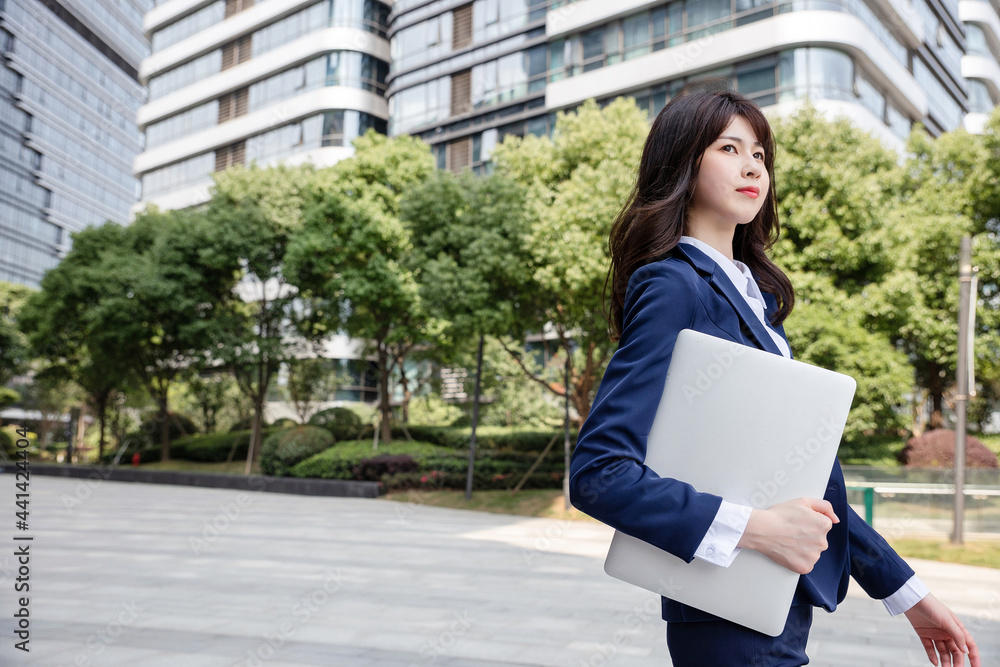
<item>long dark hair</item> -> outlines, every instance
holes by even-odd
[[[691,93],[684,89],[663,108],[654,121],[643,148],[636,182],[623,208],[615,219],[609,238],[611,264],[605,284],[604,298],[611,287],[610,332],[612,340],[617,340],[622,332],[625,291],[632,274],[642,266],[665,256],[677,245],[683,233],[688,206],[693,194],[701,156],[720,135],[736,115],[745,118],[764,148],[765,164],[770,180],[766,200],[758,214],[750,223],[737,226],[733,241],[733,257],[746,264],[760,278],[759,286],[776,297],[779,310],[770,318],[773,325],[778,326],[791,311],[795,299],[789,278],[765,255],[778,237],[780,229],[776,206],[774,175],[774,138],[765,116],[755,103],[730,89]]]

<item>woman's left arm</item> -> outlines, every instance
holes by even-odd
[[[967,655],[972,667],[980,667],[980,658],[977,646],[973,638],[959,618],[932,594],[929,594],[904,613],[916,632],[932,664],[949,667],[965,665],[965,656]]]
[[[870,596],[877,599],[883,599],[899,590],[913,575],[913,571],[885,540],[852,509],[848,507],[851,571],[853,577]],[[968,655],[973,667],[980,667],[978,648],[972,636],[953,612],[932,594],[928,594],[904,613],[918,635],[931,663],[945,667],[965,665],[965,655]]]

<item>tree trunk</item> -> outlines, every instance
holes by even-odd
[[[103,457],[105,442],[106,414],[107,410],[107,406],[111,392],[109,391],[100,396],[97,401],[99,424],[99,443],[98,464],[102,461]]]
[[[411,397],[411,392],[409,388],[409,383],[405,368],[403,357],[397,357],[397,363],[399,368],[401,387],[403,392],[402,415],[402,423],[408,423],[408,410]]]
[[[167,408],[166,399],[160,405],[160,429],[161,451],[161,461],[166,461],[170,460],[169,418],[169,414]]]
[[[244,474],[248,476],[252,473],[254,459],[258,457],[262,439],[262,429],[263,393],[259,392],[253,398],[254,412],[252,422],[250,442],[249,444]]]
[[[471,499],[474,473],[474,466],[476,450],[476,434],[478,423],[481,383],[482,366],[484,343],[484,336],[480,334],[478,342],[476,368],[476,373],[471,424],[471,433],[467,475],[465,497],[466,502]]]
[[[387,443],[391,442],[391,408],[389,392],[389,376],[388,351],[384,342],[378,342],[378,359],[380,379],[380,393],[379,408],[381,415],[380,438],[382,442]]]
[[[932,373],[930,377],[930,385],[928,388],[932,403],[932,411],[928,426],[930,430],[943,428],[944,424],[943,411],[942,413],[943,403],[944,384],[939,372],[940,369],[935,365],[932,368]]]

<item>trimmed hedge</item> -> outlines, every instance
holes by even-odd
[[[299,426],[291,429],[280,430],[270,435],[264,442],[261,449],[260,464],[261,472],[267,475],[284,476],[289,475],[289,469],[306,459],[333,446],[335,441],[333,436],[326,430],[317,426]]]
[[[416,471],[418,464],[411,456],[404,454],[388,454],[360,460],[352,469],[352,478],[361,481],[379,481],[386,475],[392,476]]]
[[[348,480],[353,478],[353,468],[363,460],[372,458],[373,454],[410,455],[422,469],[425,459],[433,455],[454,456],[454,452],[427,442],[393,441],[390,445],[381,444],[378,452],[373,452],[371,442],[366,440],[344,442],[306,459],[293,466],[288,474],[297,477],[310,477]]]
[[[552,449],[562,450],[562,430],[558,431],[492,426],[479,426],[477,430],[477,449],[504,451],[512,451],[539,454],[554,437],[558,440]],[[413,425],[406,428],[414,440],[428,442],[453,449],[463,449],[467,451],[471,433],[471,428],[428,426]],[[394,440],[405,440],[406,436],[401,428],[394,428],[392,432]],[[570,431],[571,446],[576,444],[577,431]]]
[[[319,411],[310,417],[307,424],[324,428],[330,432],[337,441],[349,441],[359,439],[362,435],[365,426],[359,416],[350,409],[341,407],[336,407]]]
[[[954,468],[956,435],[954,430],[936,429],[910,439],[898,456],[898,460],[907,467],[926,468]],[[971,468],[998,468],[997,456],[973,436],[966,436],[966,465]]]
[[[374,457],[370,441],[357,441],[341,443],[307,459],[292,467],[289,474],[293,476],[344,479],[375,479],[375,472],[380,473],[378,479],[383,490],[422,488],[465,488],[468,463],[467,453],[427,442],[412,442],[400,439],[379,447],[379,456]],[[479,449],[477,453],[474,475],[474,487],[478,489],[505,489],[514,487],[538,457],[536,453]],[[523,488],[558,488],[562,485],[563,467],[563,455],[561,447],[554,447],[526,481]],[[374,468],[372,461],[388,458],[401,461],[405,457],[411,458],[417,466],[415,470],[394,470],[386,465],[384,471]]]
[[[13,459],[16,453],[16,445],[15,440],[6,430],[0,430],[0,446],[9,458]]]
[[[168,430],[170,442],[184,437],[185,433],[181,431],[178,421],[183,425],[184,430],[188,436],[194,435],[199,433],[199,429],[190,418],[181,413],[170,413]],[[160,427],[159,414],[158,412],[148,416],[142,420],[138,429],[138,433],[144,434],[148,439],[150,444],[160,443]]]
[[[232,460],[246,459],[251,431],[240,431],[242,432],[201,434],[186,438],[181,438],[171,442],[171,458],[203,462],[222,462],[226,461],[234,441],[238,441]],[[159,461],[161,457],[161,448],[159,444],[151,445],[146,443],[140,432],[126,435],[126,439],[132,438],[132,442],[123,455],[120,464],[130,464],[133,453],[139,450],[141,463]],[[107,446],[102,463],[110,463],[116,454],[119,446]],[[262,434],[265,439],[273,429],[265,429]]]
[[[190,438],[183,438],[171,443],[171,458],[180,458],[193,461],[208,462],[225,462],[235,441],[237,445],[232,460],[241,460],[246,458],[251,436],[251,430],[234,432],[197,435]],[[278,429],[272,428],[265,428],[262,433],[263,440]],[[180,452],[174,449],[181,447]]]

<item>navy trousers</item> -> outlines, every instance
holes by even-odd
[[[783,633],[775,638],[722,619],[667,624],[667,644],[674,667],[799,667],[809,662],[805,651],[812,620],[812,605],[796,605],[791,607]]]

